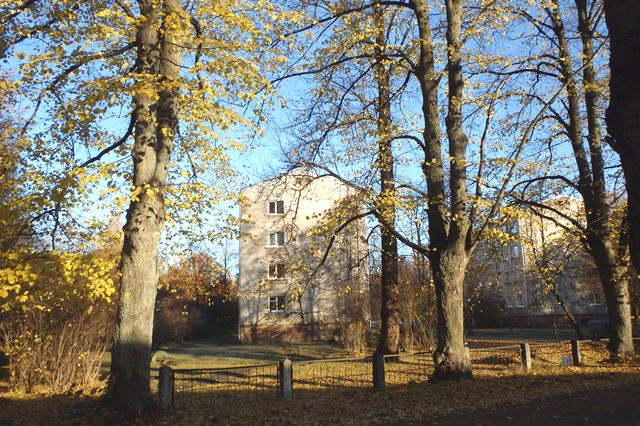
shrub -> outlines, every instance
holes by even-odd
[[[368,326],[362,321],[357,321],[343,324],[340,330],[340,340],[344,347],[350,355],[361,355],[365,353],[367,349],[367,336]]]
[[[112,305],[111,296],[115,293],[114,282],[115,261],[85,254],[58,253],[50,252],[35,256],[31,253],[13,253],[0,271],[0,310],[2,317],[0,324],[0,348],[9,358],[10,383],[13,388],[31,392],[39,384],[51,391],[60,392],[88,384],[95,380],[99,373],[101,359],[109,344],[113,325]]]
[[[466,311],[466,327],[471,328],[475,327],[484,328],[495,328],[503,326],[505,321],[505,313],[504,308],[500,302],[488,297],[478,297],[473,304],[468,304]]]

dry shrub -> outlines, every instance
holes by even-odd
[[[57,319],[52,313],[45,314],[29,313],[19,318],[15,317],[11,320],[1,322],[0,329],[2,341],[2,350],[9,356],[10,384],[13,389],[32,392],[36,386],[41,385],[52,392],[62,392],[93,383],[99,376],[102,357],[109,346],[113,328],[113,322],[108,312],[93,312],[88,315],[81,311]]]
[[[399,307],[401,322],[400,346],[405,351],[411,352],[416,350],[431,349],[435,348],[435,328],[436,322],[435,299],[435,291],[428,275],[428,266],[423,258],[418,257],[414,259],[400,259],[399,266],[399,282],[402,289],[399,296]]]
[[[158,297],[156,304],[156,311],[154,317],[153,340],[153,346],[156,348],[167,343],[181,343],[187,339],[189,332],[189,324],[188,311],[183,301],[170,298],[162,298]]]
[[[357,321],[344,324],[343,325],[340,330],[340,340],[349,354],[355,356],[364,354],[367,349],[367,341],[366,337],[368,329],[367,325],[362,321]]]
[[[58,253],[52,252],[35,255],[28,252],[12,254],[0,272],[0,294],[3,303],[0,307],[0,351],[5,353],[9,360],[10,385],[14,389],[29,392],[43,386],[47,391],[61,392],[89,384],[99,375],[102,356],[110,344],[113,331],[113,305],[111,297],[114,293],[115,261],[93,254]]]

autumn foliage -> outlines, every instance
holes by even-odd
[[[103,354],[108,347],[112,333],[115,268],[114,260],[90,254],[46,252],[40,253],[22,251],[9,253],[1,260],[4,266],[0,270],[0,348],[9,358],[10,382],[12,387],[29,391],[39,386],[58,392],[90,383],[97,378]]]
[[[225,268],[209,255],[204,253],[191,253],[180,261],[168,267],[166,273],[161,276],[159,285],[154,323],[154,345],[171,342],[182,342],[189,339],[206,337],[214,333],[228,331],[235,324],[237,316],[237,288]]]

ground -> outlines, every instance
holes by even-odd
[[[500,426],[505,425],[556,425],[575,426],[598,425],[640,425],[640,397],[637,384],[630,384],[611,389],[596,389],[572,394],[537,398],[525,403],[468,411],[461,413],[429,418],[419,422],[403,422],[404,425],[419,425],[423,424],[436,425]]]
[[[439,424],[504,425],[508,424],[573,425],[640,425],[640,397],[636,389],[640,389],[640,363],[636,357],[617,364],[611,364],[602,358],[602,345],[585,343],[587,365],[582,367],[561,367],[556,359],[546,366],[524,371],[509,363],[488,368],[474,368],[475,380],[449,383],[428,383],[424,380],[388,387],[378,393],[369,388],[349,388],[336,391],[310,386],[295,392],[293,400],[281,400],[272,395],[261,397],[253,395],[223,395],[201,391],[183,397],[181,405],[171,411],[125,418],[118,414],[103,410],[99,403],[104,389],[101,385],[62,395],[38,394],[27,395],[6,390],[6,382],[0,382],[0,426],[52,424],[94,425],[121,424],[195,425],[206,424],[414,424]],[[216,341],[208,341],[165,348],[174,367],[189,368],[271,363],[286,355],[301,363],[315,357],[344,357],[344,352],[336,345],[317,343],[286,345],[237,345]],[[517,330],[490,331],[469,336],[470,347],[481,347],[512,344],[528,336],[517,336]],[[540,350],[537,361],[550,354]],[[489,335],[492,340],[477,339]],[[494,358],[503,359],[498,352]]]

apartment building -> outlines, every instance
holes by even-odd
[[[250,186],[242,191],[239,262],[239,338],[240,342],[332,339],[343,324],[368,314],[368,297],[366,285],[366,265],[367,247],[364,235],[365,224],[362,219],[351,222],[336,234],[336,229],[360,210],[350,199],[351,192],[348,186],[329,176],[322,176],[306,171],[293,172]]]
[[[592,260],[579,241],[577,235],[571,232],[571,220],[583,220],[583,204],[577,199],[566,196],[557,196],[543,202],[549,209],[538,209],[545,214],[541,216],[529,211],[503,225],[501,230],[504,234],[500,241],[486,241],[478,250],[471,265],[485,264],[480,273],[472,274],[467,278],[467,286],[492,287],[492,296],[497,296],[503,304],[508,325],[547,325],[566,322],[563,305],[578,321],[606,317],[601,285]]]

